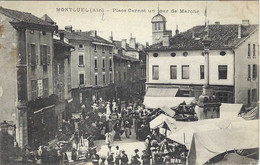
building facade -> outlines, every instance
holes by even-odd
[[[242,24],[222,25],[218,22],[209,26],[209,36],[212,41],[209,53],[209,85],[213,88],[213,92],[221,102],[228,103],[241,103],[245,105],[255,104],[258,99],[258,56],[259,52],[258,47],[258,26],[249,24],[249,20],[243,20]],[[205,33],[205,26],[196,26],[180,34],[177,28],[175,36],[171,36],[167,30],[160,32],[163,36],[159,37],[154,37],[157,35],[156,30],[163,19],[164,23],[162,27],[166,27],[166,21],[165,17],[158,13],[152,20],[153,38],[155,38],[153,45],[149,46],[146,50],[148,52],[147,59],[147,80],[146,85],[148,91],[151,88],[177,88],[178,90],[175,96],[192,97],[198,98],[201,94],[205,77],[204,72],[204,66],[203,45],[202,40]]]
[[[121,100],[128,101],[139,100],[137,99],[143,100],[143,97],[145,93],[145,83],[146,77],[145,73],[146,65],[145,66],[146,60],[146,54],[143,49],[142,45],[138,43],[136,43],[136,39],[131,37],[128,44],[126,39],[122,39],[122,41],[117,41],[113,40],[113,37],[110,37],[110,40],[115,44],[114,51],[114,59],[113,57],[114,62],[115,88],[116,98],[120,98]]]
[[[87,108],[91,108],[91,104],[101,98],[105,100],[112,97],[113,93],[114,74],[113,67],[113,50],[112,52],[113,45],[112,43],[98,36],[96,31],[91,31],[87,32],[77,31],[72,30],[72,26],[66,26],[64,30],[60,30],[60,33],[64,33],[65,37],[68,41],[75,49],[72,53],[71,60],[71,83],[73,102],[73,111],[79,111],[82,104],[84,104]]]
[[[55,30],[57,30],[57,27],[29,13],[0,8],[1,22],[1,27],[2,31],[0,36],[1,46],[0,52],[1,56],[0,65],[1,70],[0,75],[1,79],[0,82],[1,94],[0,96],[1,114],[0,121],[6,120],[16,124],[16,141],[20,147],[26,144],[32,145],[36,144],[40,141],[47,141],[55,135],[55,130],[49,129],[53,123],[52,117],[54,112],[54,108],[55,100],[53,94],[53,73],[52,60],[54,52],[52,35]]]
[[[67,120],[71,118],[72,101],[71,88],[71,51],[74,47],[64,42],[64,35],[60,33],[60,38],[58,39],[54,39],[54,55],[53,64],[54,84],[54,94],[56,94],[57,95],[59,100],[59,104],[55,106],[56,119],[57,123],[57,127],[60,128],[62,127],[62,120]]]

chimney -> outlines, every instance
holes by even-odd
[[[176,26],[175,35],[178,35],[179,34],[178,25]]]
[[[90,32],[90,36],[95,37],[97,36],[97,31],[95,30],[91,30]]]
[[[126,39],[122,39],[121,43],[121,47],[125,49],[126,49],[127,40]]]
[[[132,36],[129,41],[129,46],[134,49],[136,49],[136,38],[132,38]]]
[[[239,23],[238,28],[238,38],[241,38],[241,25]]]
[[[217,21],[216,20],[215,25],[220,25],[220,23],[221,22]]]
[[[111,36],[109,37],[109,41],[113,42],[113,32],[111,30]]]
[[[170,36],[168,35],[164,35],[163,38],[163,46],[167,46],[165,47],[169,46],[169,42]]]
[[[60,41],[64,41],[64,33],[62,32],[59,33],[60,37]]]
[[[66,26],[65,25],[65,30],[69,32],[72,32],[72,26],[70,25]]]
[[[249,20],[247,18],[246,20],[242,20],[242,25],[244,26],[248,26],[249,24]]]
[[[149,42],[146,42],[146,47],[149,47]]]
[[[137,43],[138,47],[139,50],[143,50],[143,45],[139,43]]]

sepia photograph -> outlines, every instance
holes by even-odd
[[[259,165],[259,1],[157,1],[0,1],[0,165],[7,165],[176,165],[210,165],[214,164],[227,165]]]

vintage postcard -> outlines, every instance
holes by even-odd
[[[115,165],[164,165],[187,164],[191,165],[214,164],[259,164],[259,158],[259,35],[259,1],[253,1],[52,1],[0,1],[0,164],[26,164]]]

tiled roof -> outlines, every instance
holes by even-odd
[[[135,62],[136,62],[140,61],[138,59],[127,56],[123,55],[115,54],[113,54],[113,57],[118,58],[123,60],[127,60]]]
[[[121,41],[116,41],[114,40],[113,42],[117,48],[123,48],[124,49],[122,46]],[[128,43],[126,45],[126,50],[129,51],[138,51],[135,49],[130,47]]]
[[[241,26],[241,38],[238,38],[238,24],[232,24],[228,25],[209,25],[209,36],[212,41],[210,48],[210,49],[214,50],[225,49],[229,49],[234,47],[247,37],[258,28],[258,25],[255,25]],[[203,45],[202,40],[205,34],[205,26],[196,26],[186,31],[174,36],[170,38],[169,46],[163,46],[162,42],[155,44],[151,45],[144,50],[150,51],[148,50],[201,50],[203,49]]]
[[[90,33],[91,32],[71,32],[64,30],[59,30],[59,32],[63,32],[64,33],[66,38],[70,40],[85,40],[87,41],[98,42],[106,44],[114,44],[110,42],[111,41],[106,40],[101,37],[97,35],[96,37],[91,36]]]
[[[63,41],[55,39],[53,39],[55,47],[57,45],[63,47],[75,48],[71,45],[69,44],[68,44]]]
[[[53,26],[54,28],[54,25],[52,25],[49,23],[35,16],[30,13],[24,12],[8,9],[1,7],[0,8],[0,13],[1,13],[13,19],[13,22],[27,23],[32,24],[42,25],[49,26]]]
[[[47,14],[44,15],[40,18],[44,20],[47,22],[52,24],[55,23]]]

